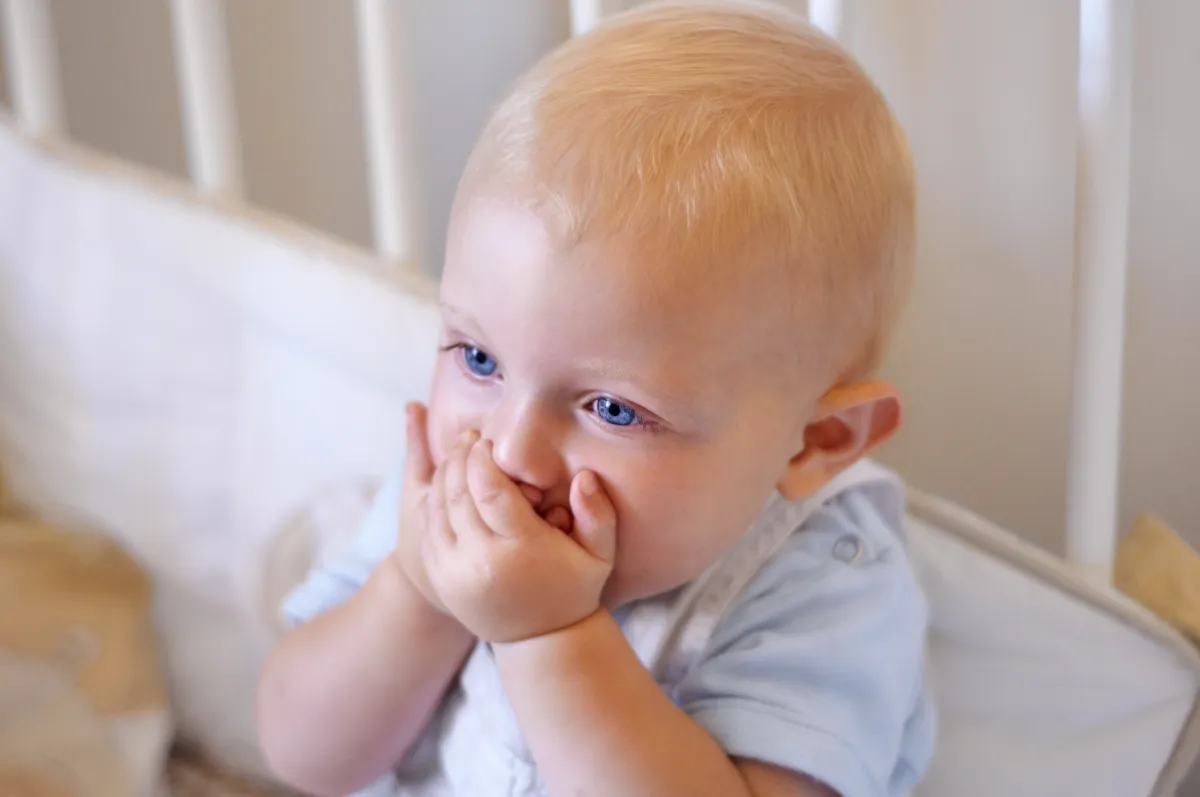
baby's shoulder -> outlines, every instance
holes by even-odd
[[[885,491],[853,486],[824,502],[788,535],[720,618],[702,655],[674,692],[677,702],[731,753],[808,774],[846,795],[903,793],[928,764],[936,728],[935,712],[924,685],[927,603],[905,552],[903,517]]]
[[[760,566],[726,608],[713,630],[709,656],[737,648],[749,659],[795,661],[803,653],[829,657],[824,641],[837,638],[839,653],[851,659],[876,655],[902,655],[916,662],[922,656],[930,609],[916,572],[906,552],[903,515],[895,516],[872,489],[855,487],[840,493],[804,519]]]
[[[850,622],[858,614],[885,615],[895,620],[903,618],[914,635],[919,635],[927,619],[924,597],[905,549],[904,513],[896,510],[896,496],[893,488],[867,484],[848,488],[828,500],[804,519],[773,552],[729,609],[719,631],[736,636],[746,632],[742,626],[771,621],[797,632],[814,629],[808,620],[815,606],[834,608]]]
[[[775,552],[764,571],[769,571],[772,567],[808,569],[823,566],[827,568],[869,572],[888,564],[904,568],[908,564],[904,549],[905,536],[903,498],[892,485],[868,483],[851,487],[828,499],[803,519]]]

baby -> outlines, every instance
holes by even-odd
[[[904,553],[902,486],[866,456],[898,429],[902,406],[894,388],[870,377],[907,290],[914,255],[914,176],[904,136],[875,85],[838,45],[784,11],[740,2],[674,2],[646,5],[562,46],[527,73],[489,122],[465,170],[450,220],[441,299],[441,348],[428,405],[409,408],[407,455],[342,561],[310,574],[284,606],[293,627],[268,659],[258,700],[265,757],[282,779],[311,794],[641,796],[878,797],[905,793],[930,761],[935,719],[923,682],[926,604]]]

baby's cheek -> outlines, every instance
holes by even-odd
[[[431,397],[428,418],[427,432],[430,450],[435,466],[440,466],[452,450],[458,437],[467,426],[462,421],[461,415],[453,410],[450,402],[440,400],[436,392]]]
[[[629,490],[625,489],[619,482],[610,480],[600,476],[600,480],[603,490],[613,509],[616,521],[616,534],[618,557],[620,557],[623,543],[626,538],[636,534],[639,517],[636,496],[631,496]]]
[[[453,424],[446,424],[439,427],[436,432],[431,429],[431,435],[430,439],[431,453],[435,466],[440,466],[447,458],[454,447],[461,433],[466,427]]]
[[[643,597],[670,590],[693,578],[710,563],[712,556],[705,543],[703,523],[691,510],[693,501],[676,499],[676,493],[671,489],[644,489],[652,483],[648,479],[635,489],[614,491],[613,502],[617,517],[617,568],[620,572],[621,587],[636,596]]]

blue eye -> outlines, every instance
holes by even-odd
[[[462,357],[467,368],[475,375],[481,377],[489,377],[495,373],[498,364],[494,358],[485,351],[475,346],[465,345],[462,347]]]
[[[612,425],[624,427],[632,425],[640,421],[637,411],[627,405],[606,397],[601,397],[594,400],[593,409],[598,416],[605,422]]]

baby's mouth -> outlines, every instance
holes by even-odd
[[[556,505],[554,506],[544,507],[538,508],[538,514],[548,523],[563,532],[569,533],[572,526],[572,517],[570,511],[565,507]]]
[[[540,517],[548,523],[562,531],[569,533],[572,527],[573,522],[569,507],[555,504],[548,504],[545,500],[545,494],[540,490],[530,485],[520,483],[520,488],[523,494]]]

